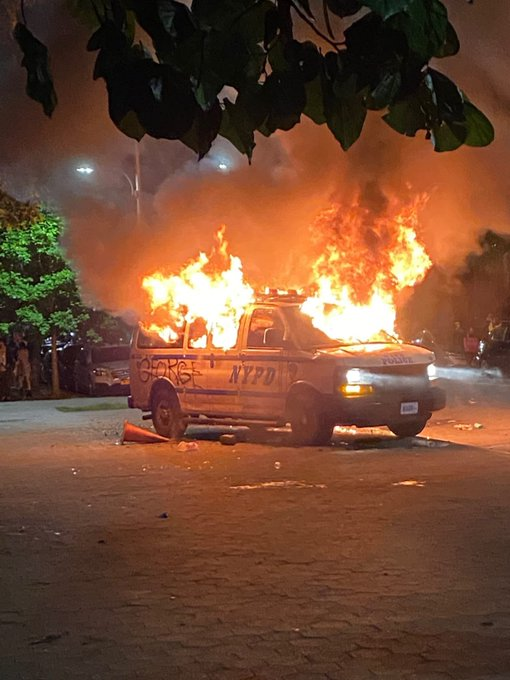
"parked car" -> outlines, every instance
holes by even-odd
[[[478,351],[475,360],[482,370],[487,371],[495,370],[506,376],[510,376],[510,321],[502,321],[499,325],[494,328],[489,334],[487,338],[480,341]]]
[[[92,396],[98,394],[129,394],[130,385],[129,374],[129,345],[114,345],[110,346],[82,346],[74,364],[74,391],[87,394]]]

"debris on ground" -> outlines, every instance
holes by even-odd
[[[460,430],[466,431],[470,431],[474,429],[483,429],[484,425],[478,422],[476,422],[472,424],[459,423],[454,425],[454,428]]]
[[[445,447],[450,446],[450,442],[446,441],[438,440],[431,439],[431,438],[420,437],[418,438],[414,438],[412,445],[413,447],[418,446],[432,448],[441,448]]]
[[[275,461],[274,466],[275,469],[278,470],[281,468],[281,464],[280,461]]]
[[[162,512],[164,513],[161,513],[158,517],[162,519],[168,519],[169,516],[167,512]]]
[[[277,481],[261,482],[253,484],[230,486],[230,489],[235,490],[251,490],[273,488],[317,488],[322,489],[327,488],[325,484],[317,484],[294,480],[285,480],[283,481]]]
[[[219,438],[220,443],[223,445],[227,445],[231,446],[235,445],[238,441],[237,436],[234,434],[222,434]]]
[[[413,480],[403,480],[405,481],[395,482],[391,485],[396,486],[409,486],[424,487],[426,482],[425,481]]]
[[[194,441],[181,441],[177,446],[177,451],[181,452],[194,451],[199,449],[199,447],[198,442]]]
[[[68,633],[63,633],[53,634],[44,635],[44,637],[30,641],[30,645],[35,645],[51,643],[56,641],[60,639]]]

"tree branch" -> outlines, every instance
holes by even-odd
[[[327,31],[332,40],[333,40],[337,39],[333,32],[330,20],[329,12],[327,4],[327,0],[323,0],[323,11],[324,19]]]
[[[290,4],[295,11],[302,20],[320,37],[337,51],[341,51],[338,48],[346,43],[343,41],[337,41],[331,38],[327,35],[323,33],[305,13],[301,11],[299,7],[295,4],[294,0],[290,0]]]

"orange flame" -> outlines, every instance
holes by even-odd
[[[156,332],[166,341],[175,340],[182,331],[185,323],[200,320],[204,322],[190,342],[192,347],[206,347],[207,333],[211,333],[214,346],[227,349],[236,343],[238,323],[246,307],[254,298],[253,289],[244,280],[240,258],[228,254],[228,245],[224,237],[225,225],[221,226],[216,235],[216,245],[209,256],[201,252],[196,260],[191,261],[176,275],[164,276],[160,271],[143,279],[142,286],[149,293],[152,313],[156,318],[165,320],[163,324],[159,324],[154,320],[145,326],[149,332]]]
[[[421,281],[432,264],[417,236],[419,210],[426,204],[427,196],[420,196],[409,205],[398,209],[396,204],[388,206],[384,215],[375,215],[356,200],[348,211],[338,205],[334,205],[319,215],[312,228],[312,242],[319,254],[312,258],[312,295],[303,302],[302,311],[311,317],[314,325],[333,338],[345,341],[367,341],[378,338],[382,331],[395,337],[396,299],[400,291]],[[149,332],[156,332],[167,341],[176,340],[183,331],[185,322],[195,322],[190,346],[205,347],[210,332],[214,347],[226,349],[235,346],[239,321],[247,306],[255,299],[254,290],[244,279],[241,259],[229,254],[223,225],[216,234],[216,244],[209,256],[202,252],[177,274],[166,276],[158,272],[144,278],[142,286],[150,296],[151,317],[144,325]]]
[[[312,266],[312,279],[316,292],[303,303],[302,310],[312,317],[314,325],[333,338],[349,341],[355,340],[366,341],[377,338],[382,331],[395,337],[396,303],[397,294],[404,288],[412,286],[422,280],[432,263],[416,234],[419,210],[425,205],[428,196],[422,195],[409,205],[396,212],[395,206],[389,206],[383,215],[374,215],[356,201],[349,211],[337,204],[320,214],[314,225],[313,232],[316,246],[322,251]]]

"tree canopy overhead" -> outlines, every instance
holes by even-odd
[[[268,136],[279,130],[290,130],[306,116],[319,125],[326,125],[345,151],[360,137],[368,111],[379,111],[386,124],[402,135],[413,136],[423,130],[436,151],[451,151],[463,145],[484,146],[492,141],[495,133],[489,120],[452,80],[431,66],[429,61],[453,56],[459,51],[459,40],[441,0],[202,0],[66,0],[70,12],[92,30],[87,49],[97,54],[93,76],[106,82],[110,118],[125,135],[139,140],[146,134],[156,138],[178,139],[203,157],[218,136],[225,138],[250,159],[255,145],[255,131]],[[32,34],[22,11],[22,18],[13,33],[24,55],[22,65],[27,69],[27,91],[50,117],[57,103],[46,47]],[[314,38],[303,40],[296,37],[304,34]]]

